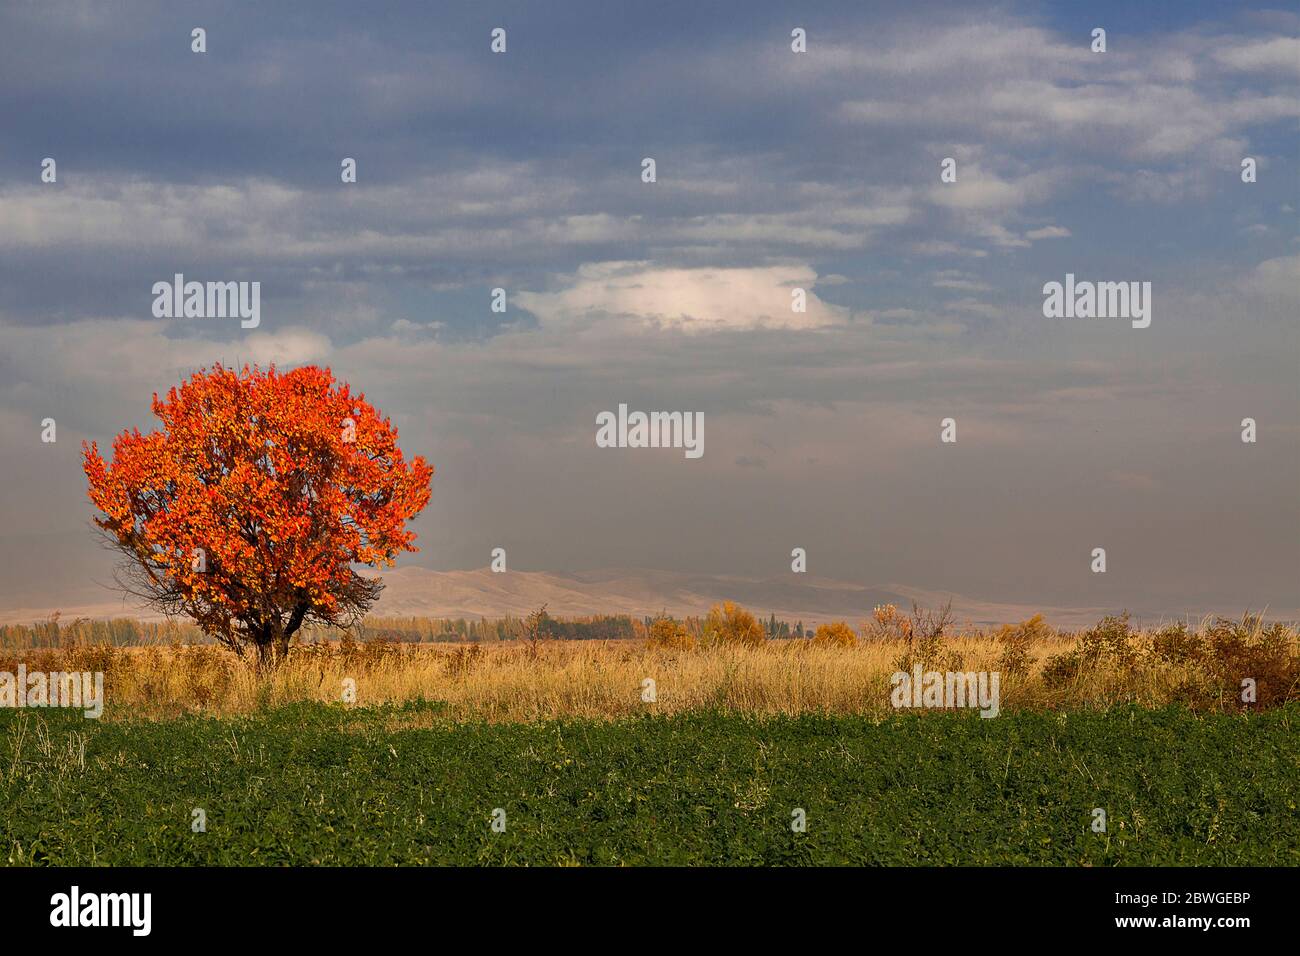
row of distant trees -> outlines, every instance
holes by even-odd
[[[384,639],[403,642],[430,641],[457,641],[481,643],[515,640],[526,634],[540,640],[645,640],[652,636],[656,622],[663,620],[665,615],[647,616],[637,619],[627,615],[600,615],[565,618],[553,617],[544,607],[525,618],[507,616],[502,618],[473,620],[419,617],[401,618],[368,617],[359,628],[362,640]],[[801,620],[792,624],[771,614],[767,620],[758,619],[744,611],[750,626],[764,639],[814,637],[813,628],[805,628]],[[709,617],[687,617],[680,623],[694,633],[703,634]]]
[[[638,636],[638,622],[628,615],[600,615],[563,619],[552,617],[544,608],[528,618],[510,616],[488,619],[409,617],[367,617],[357,629],[362,640],[381,639],[400,642],[454,641],[480,643],[515,640],[527,629],[531,619],[538,639],[587,640],[617,640],[632,639]]]
[[[205,637],[197,625],[187,620],[142,621],[128,618],[106,620],[76,619],[64,622],[57,612],[44,621],[30,624],[0,624],[0,649],[56,648],[77,645],[164,645],[174,643],[209,643],[213,639]]]
[[[679,620],[665,614],[642,618],[643,631],[636,637],[647,637],[654,641],[656,634],[665,635],[666,622],[671,622],[687,633],[698,639],[714,634],[724,634],[731,643],[750,643],[766,639],[812,638],[815,632],[812,627],[805,628],[801,619],[793,623],[776,617],[773,613],[764,621],[733,602],[724,602],[713,607],[707,616],[688,616]]]
[[[58,613],[38,623],[0,625],[0,649],[54,648],[77,645],[135,646],[214,643],[197,625],[186,619],[144,621],[130,618],[62,620]],[[354,628],[354,636],[361,641],[385,640],[403,643],[438,642],[492,643],[519,639],[529,619],[509,615],[497,618],[367,617]],[[553,617],[543,609],[535,622],[538,638],[566,640],[645,640],[651,637],[658,616],[637,618],[627,615],[598,615],[568,618]],[[773,615],[766,620],[751,618],[755,632],[766,638],[812,637],[814,632],[800,621],[792,624]],[[303,641],[339,636],[320,628],[309,628],[302,636]],[[708,618],[687,618],[683,625],[702,635]]]
[[[786,638],[809,638],[821,643],[852,644],[857,640],[851,629],[841,622],[820,627],[815,631],[805,629],[801,620],[791,627],[788,622],[780,621],[773,614],[764,622],[735,602],[725,601],[712,607],[706,617],[689,616],[680,620],[664,614],[654,618],[645,619],[646,635],[651,645],[671,649],[688,649],[700,646],[723,645],[760,645],[771,639]]]

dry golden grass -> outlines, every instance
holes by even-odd
[[[1000,672],[1001,708],[1097,708],[1127,701],[1154,707],[1175,701],[1206,709],[1238,709],[1240,678],[1253,677],[1260,685],[1259,707],[1300,697],[1300,661],[1296,629],[1250,621],[1191,631],[1134,632],[1113,618],[1078,636],[1061,637],[1032,621],[988,635],[869,634],[853,646],[792,640],[657,647],[641,642],[542,641],[538,646],[351,643],[298,646],[279,670],[265,677],[213,646],[122,648],[84,646],[24,652],[29,669],[105,671],[105,718],[173,716],[187,711],[229,716],[296,701],[342,702],[347,680],[355,681],[357,706],[431,699],[445,704],[440,712],[452,718],[512,721],[568,717],[607,718],[708,708],[763,714],[828,713],[884,713],[890,710],[890,676],[919,662],[927,670]],[[654,680],[656,701],[642,700],[645,680]],[[13,670],[18,657],[0,661],[0,670]]]

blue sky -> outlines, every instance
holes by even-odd
[[[1300,19],[1293,11],[1229,4],[399,4],[53,4],[9,5],[0,22],[0,445],[9,468],[0,513],[1,605],[48,599],[106,573],[90,542],[77,447],[146,420],[149,393],[214,360],[329,364],[395,418],[406,445],[439,468],[416,562],[439,568],[482,567],[492,547],[507,546],[514,566],[551,570],[635,566],[760,575],[788,573],[790,547],[808,547],[811,571],[832,578],[950,589],[990,599],[1121,606],[1300,605],[1300,464],[1296,122],[1300,115]],[[705,412],[707,452],[702,460],[594,448],[594,414],[619,405]],[[150,285],[179,272],[190,278],[261,281],[263,325],[152,318]],[[1153,324],[1043,318],[1041,286],[1065,276],[1153,283]],[[1091,548],[1106,545],[1113,569],[1103,578],[1087,572]],[[958,444],[939,447],[938,422],[958,419]],[[807,314],[789,312],[792,286],[810,290]],[[38,443],[45,415],[60,422],[56,446]],[[1260,442],[1242,445],[1239,421],[1258,419]],[[340,183],[341,158],[357,158],[358,183]],[[40,160],[57,159],[58,183],[40,183]],[[939,182],[942,158],[957,159],[958,183]],[[490,52],[489,31],[507,28],[507,53]],[[487,307],[497,285],[510,295],[504,316]],[[792,28],[807,29],[808,53],[790,52]],[[194,26],[207,29],[208,53],[190,52]],[[1089,50],[1093,27],[1107,29],[1107,53]],[[1258,182],[1240,182],[1244,156],[1258,161]],[[640,182],[645,156],[656,158],[658,182]]]

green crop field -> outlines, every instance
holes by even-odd
[[[298,704],[245,717],[96,722],[65,711],[0,713],[0,845],[9,864],[1092,864],[1300,865],[1300,705],[1243,717],[1123,707],[1071,715],[1022,711],[987,720],[964,714],[773,718],[707,712],[622,720],[495,724],[452,722],[430,705],[347,710],[340,706]],[[1106,832],[1093,832],[1094,808],[1106,810]],[[192,830],[195,809],[205,812],[206,833]],[[798,808],[806,815],[806,832],[791,829]],[[504,810],[504,830],[491,826],[497,809]]]

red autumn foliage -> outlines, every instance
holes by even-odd
[[[105,463],[95,443],[82,447],[90,499],[102,513],[94,519],[114,548],[127,556],[128,590],[166,612],[191,616],[203,630],[242,655],[251,647],[262,665],[281,660],[294,633],[307,622],[346,627],[370,609],[383,586],[379,580],[358,575],[352,565],[391,566],[398,553],[418,550],[404,525],[428,503],[433,468],[418,456],[407,462],[397,445],[396,428],[347,383],[336,383],[330,370],[307,365],[287,372],[245,366],[240,372],[218,365],[198,372],[162,399],[155,393],[151,406],[162,427],[145,435],[133,429],[114,438],[112,464]]]

